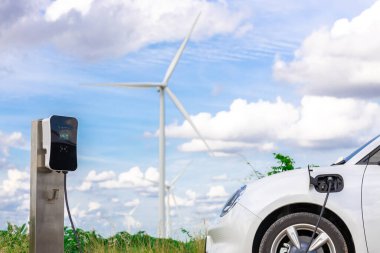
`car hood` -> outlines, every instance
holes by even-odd
[[[310,189],[311,189],[308,169],[295,169],[297,170],[288,171],[265,177],[248,184],[246,190],[239,200],[239,203],[255,213],[257,215],[266,208],[276,208],[272,205],[287,205],[290,201],[295,202],[314,202],[310,195]],[[312,176],[329,173],[337,173],[337,170],[342,171],[341,166],[330,166],[324,167],[313,168],[311,174]]]
[[[254,194],[256,192],[263,192],[267,195],[274,191],[276,194],[279,189],[289,191],[296,190],[298,191],[303,189],[308,190],[309,188],[309,175],[307,169],[295,169],[295,170],[283,172],[262,178],[254,181],[247,184],[246,195]]]

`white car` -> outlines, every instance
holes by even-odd
[[[380,253],[380,137],[378,136],[341,161],[328,167],[314,167],[311,172],[307,169],[299,169],[270,176],[253,182],[241,188],[232,196],[223,209],[220,217],[207,233],[206,252],[211,253],[221,253],[225,252],[240,253],[248,252],[259,253],[305,253],[309,246],[308,253]],[[318,226],[317,224],[328,190],[330,191],[325,210]],[[314,229],[317,233],[312,238]]]

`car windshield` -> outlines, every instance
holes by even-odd
[[[340,161],[339,162],[332,164],[335,165],[339,165],[344,164],[357,154],[367,146],[380,136],[380,135],[379,135],[375,137],[365,144],[359,148],[357,149],[348,156]]]

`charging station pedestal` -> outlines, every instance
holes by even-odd
[[[29,253],[64,253],[64,248],[64,177],[63,173],[58,173],[47,168],[45,164],[45,155],[46,151],[43,149],[42,120],[36,120],[32,122],[31,143],[30,188],[30,224],[29,228],[30,234],[30,242]]]

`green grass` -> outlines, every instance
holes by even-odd
[[[98,253],[102,252],[109,253],[123,252],[140,253],[149,253],[153,252],[164,253],[178,252],[193,253],[204,253],[204,240],[201,236],[193,237],[184,229],[181,231],[189,237],[188,241],[184,242],[171,239],[162,239],[152,237],[143,232],[139,232],[133,235],[126,232],[120,232],[108,238],[105,238],[101,236],[94,231],[85,231],[81,229],[77,229],[83,252],[94,253]],[[26,224],[19,226],[8,224],[7,231],[0,231],[0,253],[25,253],[29,252],[29,237]],[[65,228],[64,233],[64,237],[65,253],[72,253],[79,252],[76,243],[73,231],[69,228]]]

